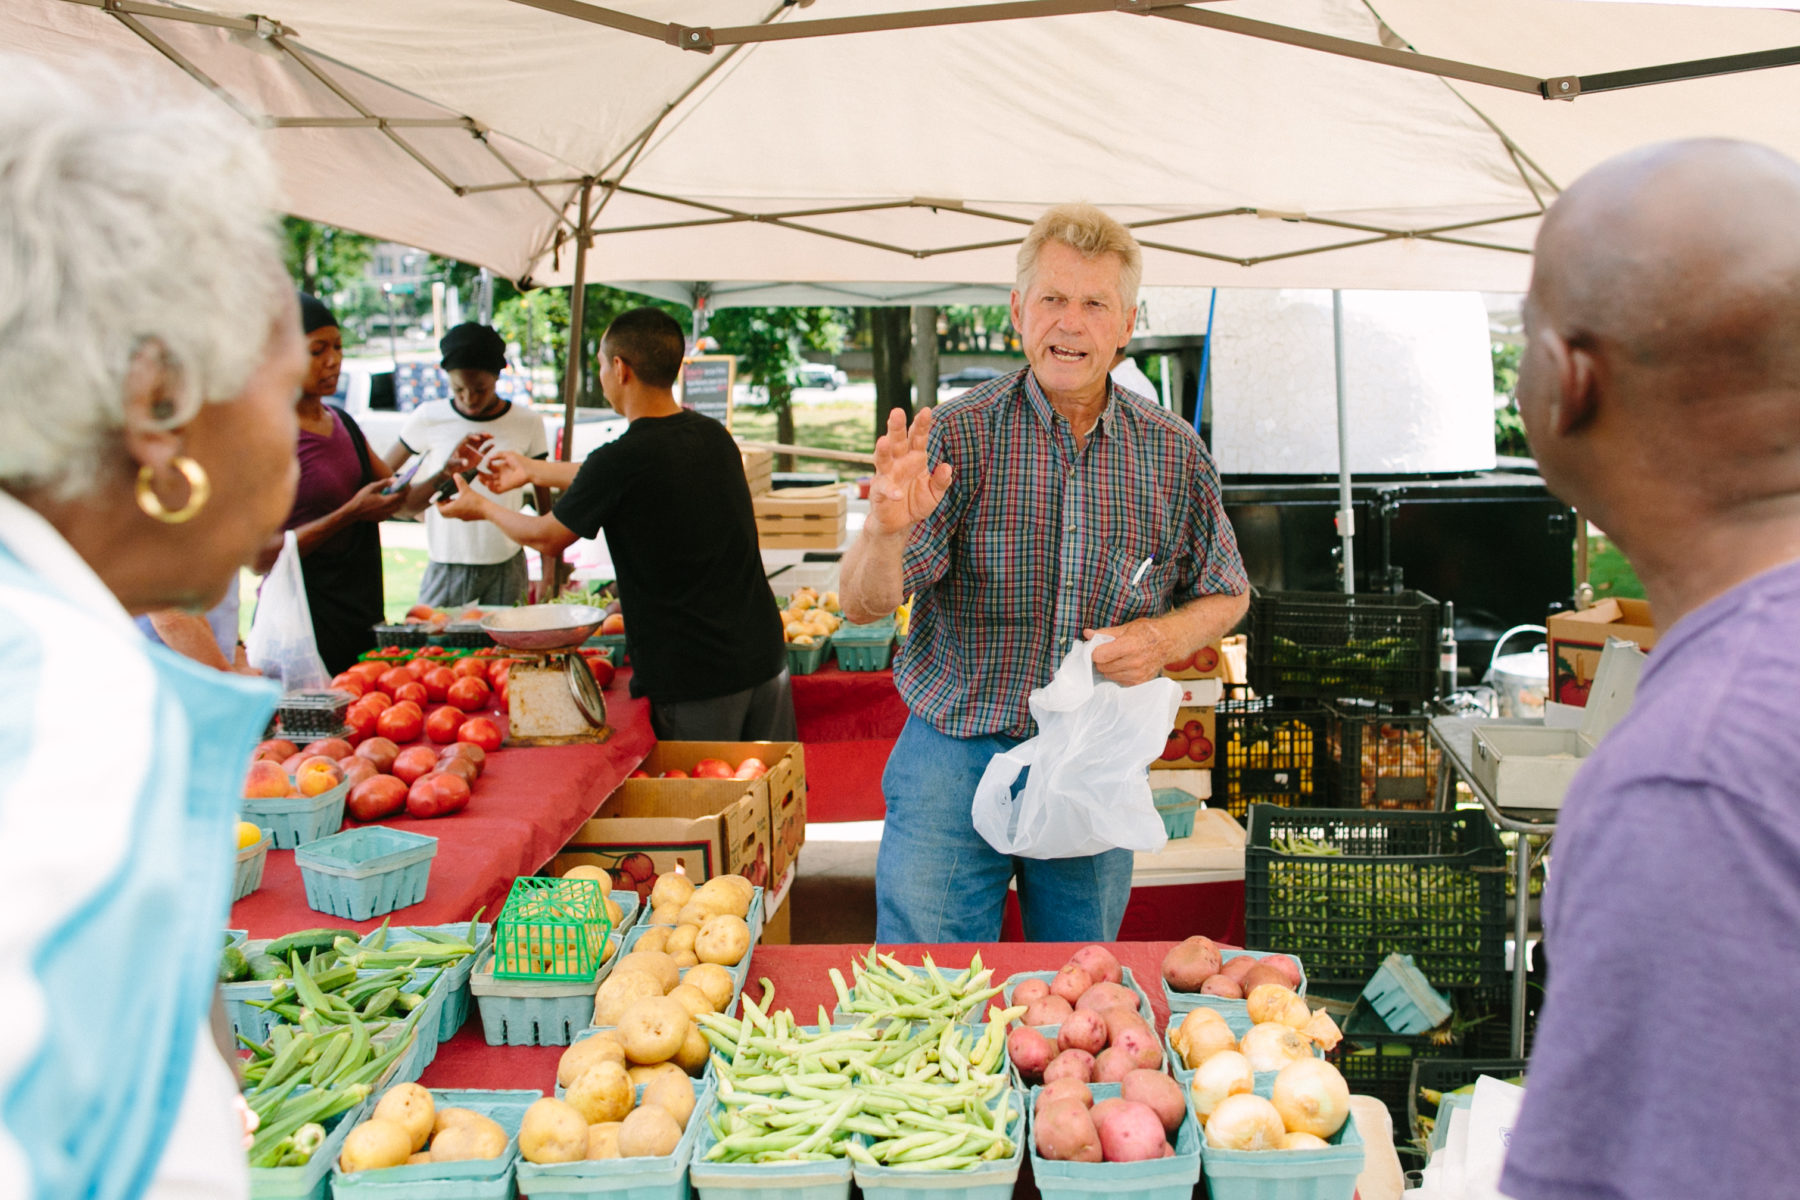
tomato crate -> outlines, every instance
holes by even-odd
[[[1408,954],[1435,988],[1501,988],[1506,982],[1506,853],[1485,815],[1477,810],[1449,812],[1366,812],[1357,810],[1295,809],[1255,803],[1248,812],[1245,859],[1246,947],[1291,953],[1304,959],[1310,983],[1361,989],[1390,953]]]
[[[1216,709],[1218,746],[1210,807],[1221,808],[1242,821],[1250,804],[1272,804],[1287,807],[1324,807],[1332,799],[1331,714],[1328,708],[1267,699],[1223,700]]]
[[[1342,807],[1375,810],[1434,810],[1442,766],[1442,751],[1429,738],[1429,723],[1436,714],[1432,706],[1419,706],[1418,711],[1396,711],[1396,706],[1341,701],[1329,706],[1332,716],[1331,752],[1338,765],[1337,801]]]
[[[1296,592],[1265,592],[1253,589],[1249,625],[1249,682],[1259,695],[1299,698],[1355,698],[1420,701],[1435,698],[1438,686],[1437,645],[1440,634],[1440,604],[1421,592],[1355,594]]]

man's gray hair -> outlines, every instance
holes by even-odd
[[[51,485],[59,499],[78,497],[95,485],[109,442],[122,432],[128,373],[140,353],[158,354],[177,379],[175,411],[158,425],[175,428],[191,419],[203,403],[235,398],[265,357],[274,322],[291,302],[271,218],[275,189],[273,169],[255,128],[211,97],[174,98],[96,55],[78,79],[21,56],[0,54],[0,485],[18,489]]]
[[[1143,270],[1141,248],[1128,228],[1096,206],[1084,202],[1057,205],[1043,213],[1028,232],[1018,252],[1016,286],[1022,298],[1028,292],[1035,277],[1039,257],[1045,243],[1061,242],[1089,258],[1108,253],[1116,255],[1120,261],[1120,293],[1126,311],[1135,308]]]

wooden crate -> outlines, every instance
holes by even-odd
[[[837,485],[824,485],[815,487],[788,488],[759,494],[753,497],[753,509],[760,521],[764,517],[841,517],[848,512],[848,498],[844,489]]]
[[[822,518],[791,518],[765,523],[766,519],[759,517],[757,521],[760,548],[765,549],[812,549],[835,550],[844,543],[848,525],[842,516],[833,520]]]
[[[763,549],[836,549],[843,543],[847,528],[848,499],[842,487],[827,485],[818,487],[785,489],[753,496],[753,502],[760,543]]]
[[[772,487],[773,461],[774,457],[773,452],[764,450],[742,449],[741,456],[750,492],[754,496],[769,492]]]

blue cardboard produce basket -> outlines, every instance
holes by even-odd
[[[1190,1200],[1200,1177],[1202,1135],[1189,1101],[1188,1110],[1173,1142],[1174,1156],[1132,1163],[1097,1163],[1054,1161],[1039,1156],[1034,1139],[1030,1151],[1032,1170],[1040,1193],[1044,1198],[1105,1196],[1112,1200]],[[1119,1096],[1119,1084],[1094,1084],[1089,1087],[1096,1101]],[[1034,1110],[1039,1088],[1033,1088],[1029,1100]],[[1035,1134],[1035,1114],[1031,1124]]]
[[[1245,1014],[1247,1001],[1174,989],[1164,980],[1162,984],[1164,993],[1172,1015],[1183,1014],[1196,1008],[1213,1008],[1224,1014]],[[1259,960],[1283,951],[1259,951],[1221,948],[1221,964],[1246,955]],[[1300,982],[1296,992],[1303,997],[1307,994],[1307,977],[1304,964],[1298,955],[1288,954],[1300,971]]]
[[[270,835],[274,849],[292,850],[335,833],[343,824],[346,798],[350,789],[350,781],[346,779],[337,786],[315,797],[246,798],[241,801],[240,814],[243,819],[259,825]]]
[[[431,863],[439,845],[436,838],[377,825],[358,828],[312,842],[297,850],[295,857],[302,874],[309,908],[358,922],[420,902],[426,894]]]
[[[1230,1151],[1203,1145],[1201,1152],[1207,1194],[1211,1200],[1352,1200],[1364,1162],[1364,1145],[1352,1118],[1329,1140],[1326,1149],[1302,1150]]]
[[[712,1103],[712,1091],[703,1088],[679,1142],[671,1154],[558,1164],[535,1164],[520,1160],[515,1171],[520,1191],[528,1196],[554,1195],[604,1197],[608,1200],[687,1200],[691,1192],[688,1172],[696,1144]],[[643,1086],[637,1087],[637,1100],[642,1101]]]
[[[507,1200],[514,1195],[514,1171],[518,1156],[518,1134],[525,1110],[543,1095],[536,1090],[466,1090],[430,1089],[436,1108],[462,1107],[488,1117],[499,1123],[509,1136],[507,1148],[499,1158],[399,1166],[348,1173],[334,1164],[332,1170],[333,1200]]]

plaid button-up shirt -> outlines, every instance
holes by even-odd
[[[1070,422],[1054,411],[1029,369],[984,384],[934,410],[929,460],[953,464],[955,481],[933,514],[915,528],[904,559],[904,590],[917,595],[894,677],[909,710],[951,736],[1031,735],[1028,694],[1051,679],[1062,657],[1087,628],[1108,627],[1163,613],[1206,594],[1244,594],[1248,586],[1234,534],[1221,506],[1217,472],[1204,442],[1181,419],[1110,382],[1107,403],[1085,446],[1078,448]]]

